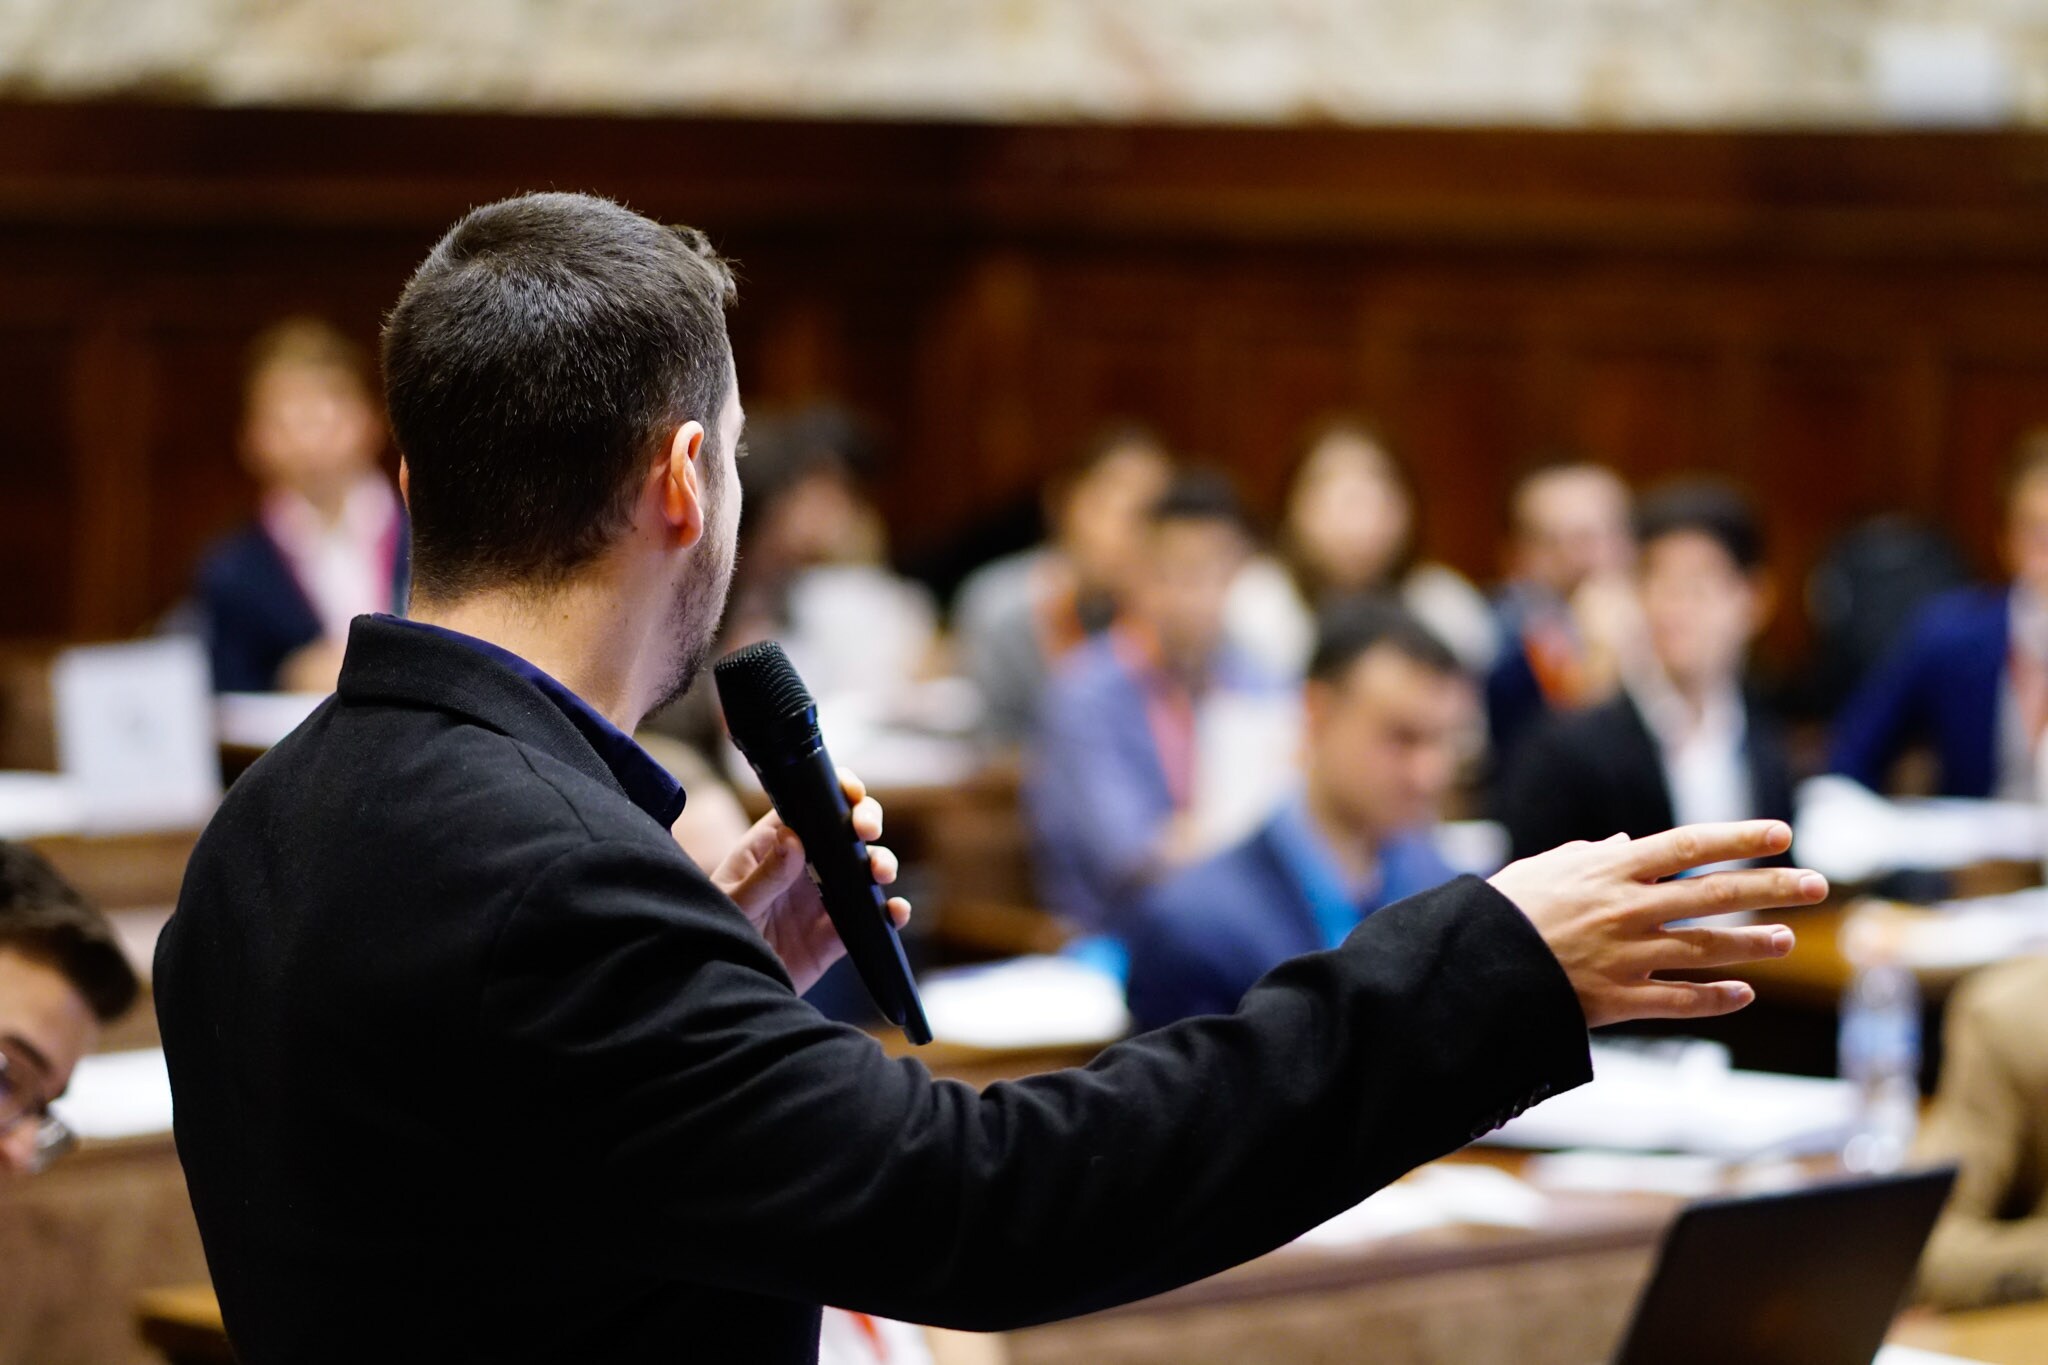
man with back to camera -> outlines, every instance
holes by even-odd
[[[1435,847],[1431,834],[1476,729],[1475,689],[1451,649],[1405,609],[1390,601],[1363,598],[1323,612],[1302,692],[1303,738],[1300,791],[1248,838],[1171,876],[1140,899],[1129,935],[1128,1003],[1136,1027],[1149,1028],[1193,1015],[1228,1012],[1259,977],[1289,957],[1339,945],[1371,912],[1449,881],[1455,874]]]
[[[200,842],[158,953],[156,982],[183,1160],[230,1337],[241,1361],[810,1361],[820,1304],[981,1330],[1045,1321],[1152,1294],[1270,1250],[1393,1178],[1588,1076],[1585,1028],[1637,1016],[1717,1014],[1748,1002],[1746,986],[1653,981],[1652,972],[1783,954],[1783,927],[1664,929],[1676,918],[1819,900],[1820,878],[1782,869],[1659,882],[1694,863],[1775,851],[1790,833],[1772,824],[1709,827],[1559,850],[1377,912],[1339,950],[1291,960],[1249,993],[1237,1015],[1186,1022],[1108,1049],[1092,1066],[972,1091],[819,1016],[799,995],[841,951],[789,835],[771,815],[707,877],[668,835],[682,797],[623,735],[702,663],[731,569],[741,405],[723,319],[733,280],[701,236],[584,196],[545,193],[475,209],[436,245],[391,312],[384,345],[388,397],[412,516],[416,621],[357,620],[337,694],[235,783]],[[855,828],[877,835],[880,811],[863,801]]]
[[[106,920],[37,853],[20,844],[0,840],[0,1178],[36,1173],[71,1147],[72,1135],[48,1108],[66,1090],[77,1064],[92,1048],[102,1027],[128,1011],[140,987]]]

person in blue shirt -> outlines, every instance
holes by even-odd
[[[1198,799],[1207,781],[1202,773],[1201,721],[1218,706],[1261,696],[1284,697],[1284,689],[1226,637],[1224,603],[1252,545],[1246,519],[1230,485],[1219,475],[1195,472],[1175,481],[1150,509],[1127,612],[1111,628],[1071,651],[1045,691],[1035,738],[1027,758],[1023,792],[1041,893],[1048,907],[1085,931],[1117,934],[1135,897],[1157,877],[1210,851]],[[1261,775],[1232,773],[1231,780],[1253,781]]]
[[[2005,560],[2014,578],[2009,587],[1971,587],[1947,593],[1928,603],[1884,662],[1862,683],[1835,721],[1831,769],[1878,791],[1887,788],[1895,762],[1913,745],[1930,745],[1936,761],[1936,791],[1944,796],[2033,800],[2037,797],[2036,757],[2048,720],[2048,429],[2037,430],[2020,443],[2006,486]]]
[[[1127,1001],[1136,1027],[1145,1030],[1194,1015],[1230,1012],[1260,976],[1292,956],[1338,946],[1365,917],[1393,902],[1440,885],[1455,875],[1432,841],[1432,829],[1477,731],[1477,691],[1449,648],[1403,609],[1382,600],[1363,600],[1337,608],[1322,620],[1303,695],[1304,754],[1299,793],[1245,841],[1162,881],[1142,899],[1128,933]]]

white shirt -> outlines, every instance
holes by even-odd
[[[2034,743],[2014,690],[2010,664],[2000,674],[1997,723],[1998,765],[1994,795],[2002,799],[2031,802],[2039,799],[2036,755]],[[2037,660],[2048,661],[2048,605],[2023,586],[2014,585],[2010,600],[2010,651],[2026,653]]]
[[[1632,681],[1628,690],[1659,748],[1675,821],[1679,825],[1756,819],[1754,782],[1748,756],[1746,707],[1737,688],[1730,686],[1712,692],[1698,713],[1661,674]]]
[[[265,496],[261,512],[262,524],[284,556],[329,639],[344,640],[354,616],[393,610],[392,549],[400,510],[397,497],[382,476],[371,475],[360,482],[347,494],[340,517],[330,525],[304,497],[281,490]]]

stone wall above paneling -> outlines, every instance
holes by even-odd
[[[395,108],[880,116],[1005,121],[1054,120],[1525,124],[1553,126],[1856,126],[1943,123],[2048,125],[2048,3],[2032,0],[1172,0],[0,0],[0,94],[37,98],[149,97],[201,103]]]

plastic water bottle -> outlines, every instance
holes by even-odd
[[[1839,1059],[1841,1076],[1856,1087],[1856,1121],[1842,1153],[1843,1165],[1853,1172],[1873,1174],[1897,1170],[1903,1165],[1916,1131],[1919,1108],[1918,1076],[1921,1052],[1920,995],[1916,978],[1877,933],[1850,937],[1853,974],[1844,994],[1840,1014]]]

